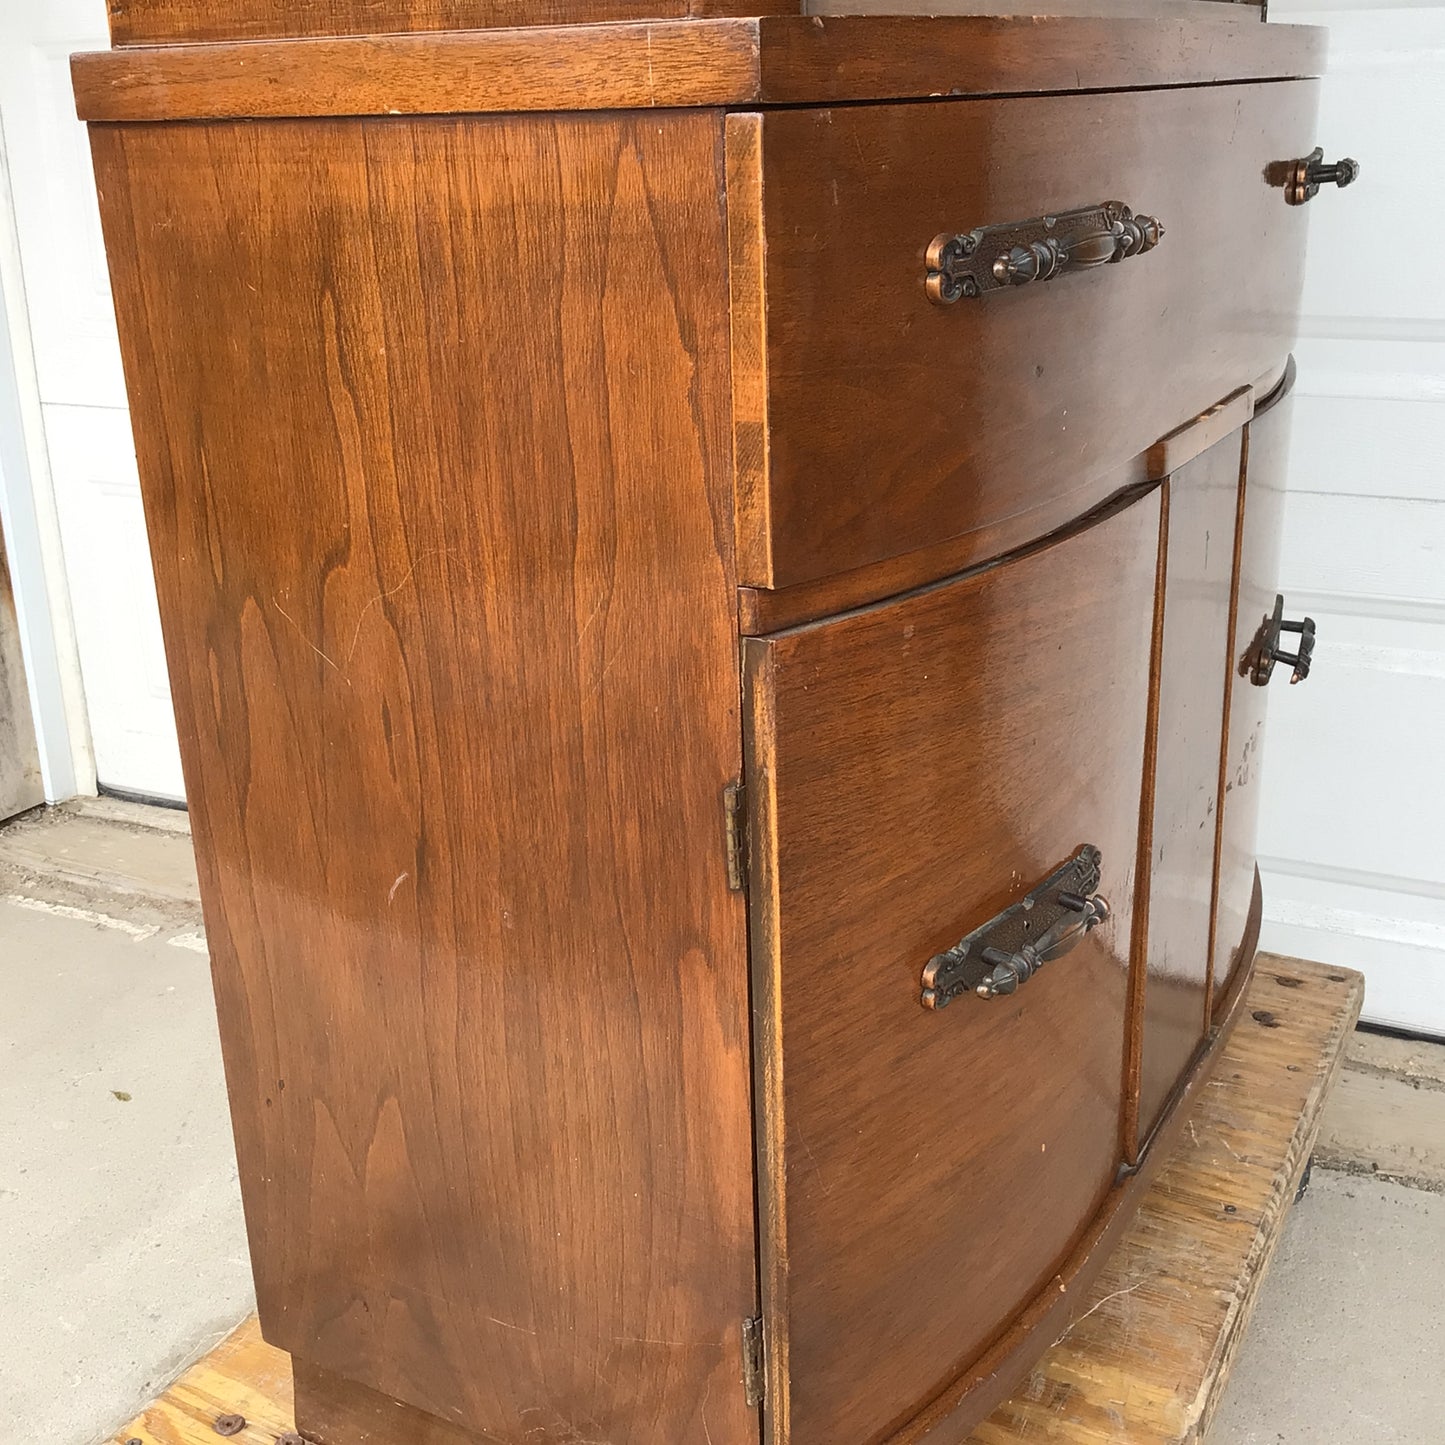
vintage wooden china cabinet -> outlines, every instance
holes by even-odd
[[[962,1441],[1067,1324],[1237,1011],[1261,920],[1253,847],[1265,685],[1309,670],[1314,625],[1280,610],[1275,557],[1308,198],[1355,168],[1324,163],[1314,128],[1323,34],[1210,3],[1000,7],[910,0],[110,0],[114,49],[74,60],[79,112],[89,123],[186,772],[262,1326],[294,1359],[299,1432],[322,1445],[864,1445]]]

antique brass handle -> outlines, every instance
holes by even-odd
[[[1012,994],[1044,965],[1070,952],[1090,930],[1110,916],[1108,900],[1093,892],[1100,882],[1102,860],[1099,848],[1088,845],[1022,898],[943,953],[933,956],[923,970],[921,1002],[928,1009],[941,1009],[966,992],[987,999]]]
[[[1360,168],[1357,162],[1348,157],[1331,164],[1323,163],[1323,149],[1317,146],[1311,155],[1291,163],[1285,182],[1286,202],[1292,205],[1304,204],[1315,196],[1322,185],[1331,184],[1344,188],[1358,178]]]
[[[1291,684],[1297,684],[1309,676],[1317,626],[1312,618],[1306,617],[1297,622],[1283,619],[1284,598],[1277,594],[1272,612],[1264,616],[1252,642],[1240,660],[1239,672],[1257,686],[1268,685],[1277,662],[1285,662],[1292,666]],[[1299,634],[1299,642],[1294,653],[1284,652],[1280,646],[1283,633]]]
[[[1113,201],[1061,214],[979,228],[969,233],[937,235],[927,250],[925,288],[931,302],[949,306],[964,297],[976,297],[990,291],[1051,279],[1067,271],[1082,270],[1115,263],[1153,249],[1164,235],[1164,228],[1153,216],[1135,216],[1128,206]]]

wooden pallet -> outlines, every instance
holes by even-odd
[[[1040,1363],[1023,1388],[974,1434],[970,1445],[1004,1445],[1026,1439],[1033,1445],[1184,1445],[1205,1435],[1314,1142],[1321,1110],[1361,1007],[1365,981],[1355,972],[1261,954],[1240,1022],[1183,1126],[1179,1142],[1095,1286],[1085,1309]],[[213,1422],[227,1413],[245,1417],[236,1445],[270,1445],[293,1428],[290,1357],[263,1342],[252,1317],[113,1439],[116,1445],[219,1445]]]

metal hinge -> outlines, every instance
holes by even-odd
[[[749,1407],[758,1407],[763,1403],[765,1392],[763,1321],[759,1316],[743,1320],[741,1330],[742,1338],[743,1380],[746,1402]]]
[[[746,798],[744,785],[739,781],[726,786],[723,792],[726,864],[729,889],[737,893],[746,889]]]

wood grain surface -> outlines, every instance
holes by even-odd
[[[1320,74],[1326,33],[1319,28],[1259,23],[1221,4],[1213,16],[1131,18],[986,16],[710,19],[386,35],[124,47],[74,56],[73,75],[79,114],[90,121],[599,109],[696,105],[825,104],[896,98],[958,97],[1183,85]]]
[[[392,1398],[318,1366],[298,1355],[292,1358],[296,1431],[304,1437],[305,1445],[407,1445],[487,1445],[498,1436],[470,1431],[423,1411],[406,1406]],[[532,1427],[537,1439],[547,1438],[540,1427]]]
[[[650,1445],[747,1445],[759,1428],[741,1387],[739,1322],[756,1310],[745,905],[727,886],[720,794],[741,766],[733,593],[722,152],[716,116],[682,115],[94,128],[93,144],[200,870],[261,1317],[268,1339],[318,1366],[506,1445],[563,1445],[584,1435]]]
[[[1106,499],[1119,469],[1178,427],[1279,363],[1294,333],[1306,226],[1264,174],[1269,163],[1313,145],[1316,84],[1299,82],[1129,93],[769,112],[762,119],[761,160],[766,252],[767,399],[766,480],[743,495],[739,551],[743,584],[780,589],[951,540],[977,539],[969,564],[1040,537]],[[925,296],[923,251],[936,234],[1035,217],[1110,199],[1162,219],[1167,233],[1156,250],[1097,270],[938,307]],[[1228,138],[1200,151],[1201,134]]]
[[[1317,1134],[1321,1110],[1335,1080],[1363,999],[1364,979],[1352,971],[1262,953],[1234,1034],[1177,1136],[1170,1159],[1146,1195],[1074,1324],[1046,1355],[1011,1400],[969,1439],[972,1445],[1203,1445],[1224,1389]],[[1252,1016],[1257,1010],[1270,1014],[1275,1026],[1265,1026]]]
[[[798,12],[801,0],[300,0],[108,0],[112,44],[122,46],[355,34],[362,35],[463,30],[492,27],[536,26],[658,19],[695,18]]]
[[[1247,462],[1237,560],[1237,595],[1226,699],[1228,727],[1223,767],[1216,918],[1211,974],[1213,999],[1216,1006],[1233,979],[1243,957],[1242,943],[1257,852],[1256,842],[1266,707],[1269,689],[1257,687],[1240,673],[1240,663],[1263,617],[1271,612],[1279,586],[1279,566],[1294,372],[1293,363],[1280,389],[1266,400],[1247,429]],[[1290,685],[1288,665],[1279,665],[1269,686],[1279,688]],[[1287,607],[1286,616],[1301,615]]]
[[[971,1445],[1199,1445],[1224,1390],[1297,1187],[1363,997],[1364,978],[1351,971],[1264,954],[1245,998],[1242,1021],[1220,1053],[1211,1085],[1193,1099],[1172,1147],[1105,1269],[1079,1297],[1075,1320],[1008,1401],[970,1436]],[[238,1445],[269,1445],[292,1425],[290,1372],[286,1355],[264,1343],[252,1318],[111,1439],[113,1445],[216,1445],[212,1422],[222,1413],[241,1413],[248,1421]],[[1279,1027],[1269,1029],[1249,1016],[1257,1009],[1271,1013]]]
[[[1030,16],[1107,16],[1157,18],[1163,15],[1219,19],[1217,6],[1222,0],[1037,0],[1022,9],[1018,0],[801,0],[804,13],[817,16],[934,16],[952,14],[1016,16],[1026,11]],[[1227,3],[1247,4],[1257,9],[1257,0],[1223,0]]]
[[[1146,474],[1150,480],[1163,481],[1234,432],[1240,431],[1252,417],[1257,394],[1253,387],[1244,385],[1192,420],[1171,432],[1148,449],[1145,460]],[[1219,0],[1207,0],[1208,4]]]
[[[743,586],[739,590],[739,629],[746,634],[765,634],[873,603],[967,569],[970,562],[1000,550],[1013,531],[1010,518],[998,525],[813,581],[776,589]],[[1250,420],[1256,389],[1244,386],[1131,459],[1114,474],[1089,484],[1088,496],[1104,495],[1101,509],[1114,505],[1124,494],[1165,477]],[[766,505],[766,429],[755,422],[767,409],[756,397],[766,387],[766,367],[752,343],[765,324],[762,311],[747,313],[745,326],[739,326],[738,304],[734,301],[733,339],[735,463],[741,513]],[[751,274],[758,246],[749,240],[746,265],[739,262],[739,238],[751,235],[751,228],[738,227],[735,220],[737,189],[729,188],[729,229],[734,245],[734,281],[741,274]],[[770,526],[743,528],[742,540],[767,543]],[[745,113],[729,117],[729,127],[756,127],[760,116]],[[745,151],[729,139],[729,165]],[[741,422],[741,400],[747,400],[747,423]],[[740,571],[750,570],[748,559],[740,558]],[[1077,525],[1079,517],[1071,517],[1066,525]],[[758,555],[767,563],[766,546]],[[750,341],[740,346],[740,333]]]
[[[1087,1231],[1116,1178],[1124,1024],[1159,522],[1157,492],[1075,535],[1003,565],[879,607],[745,644],[753,843],[754,967],[764,1120],[760,1173],[765,1316],[771,1352],[769,1439],[807,1445],[885,1438],[930,1404],[1037,1297]],[[1087,842],[1100,846],[1113,918],[1012,998],[984,1002],[970,996],[937,1013],[920,1006],[920,974],[928,959],[1021,897]]]
[[[760,99],[775,104],[825,104],[831,101],[1115,90],[1143,86],[1209,85],[1223,82],[1317,76],[1323,73],[1328,32],[1320,27],[1276,24],[1260,27],[1256,11],[1227,4],[1185,15],[1170,13],[1141,17],[1053,14],[1046,2],[1041,15],[1026,6],[1009,15],[781,17],[760,20]]]
[[[1219,815],[1219,761],[1229,660],[1230,605],[1244,433],[1241,427],[1175,472],[1168,483],[1168,530],[1157,727],[1156,779],[1150,850],[1147,978],[1143,980],[1142,1051],[1139,1108],[1140,1134],[1146,1138],[1203,1043],[1209,1016],[1208,987],[1216,840]],[[1249,856],[1247,880],[1252,888],[1254,861]]]
[[[717,106],[756,91],[757,45],[755,22],[741,20],[519,29],[129,48],[74,55],[71,67],[79,115],[93,121],[406,115]]]
[[[1018,525],[1014,519],[1005,517],[997,524],[855,568],[781,588],[739,587],[739,630],[749,634],[771,633],[861,607],[931,584],[1017,550]],[[1049,513],[1062,519],[1055,531],[1067,531],[1140,490],[1147,482],[1147,457],[1140,454],[1106,477],[1092,480],[1077,493],[1066,489]],[[739,469],[739,508],[754,523],[767,500],[765,478],[757,477],[750,501]],[[738,533],[741,546],[751,545],[761,538],[764,545],[752,555],[769,556],[765,528],[744,524]],[[1049,531],[1029,537],[1027,545],[1049,536]],[[734,387],[738,386],[737,349],[735,344]],[[767,455],[765,440],[757,455]],[[735,450],[740,462],[744,454],[740,446]],[[747,565],[740,553],[740,569]]]
[[[119,46],[222,40],[427,31],[657,19],[809,14],[821,16],[864,15],[1017,13],[1016,0],[302,0],[225,0],[108,0],[112,44]],[[1050,0],[1031,14],[1217,17],[1213,0]]]

